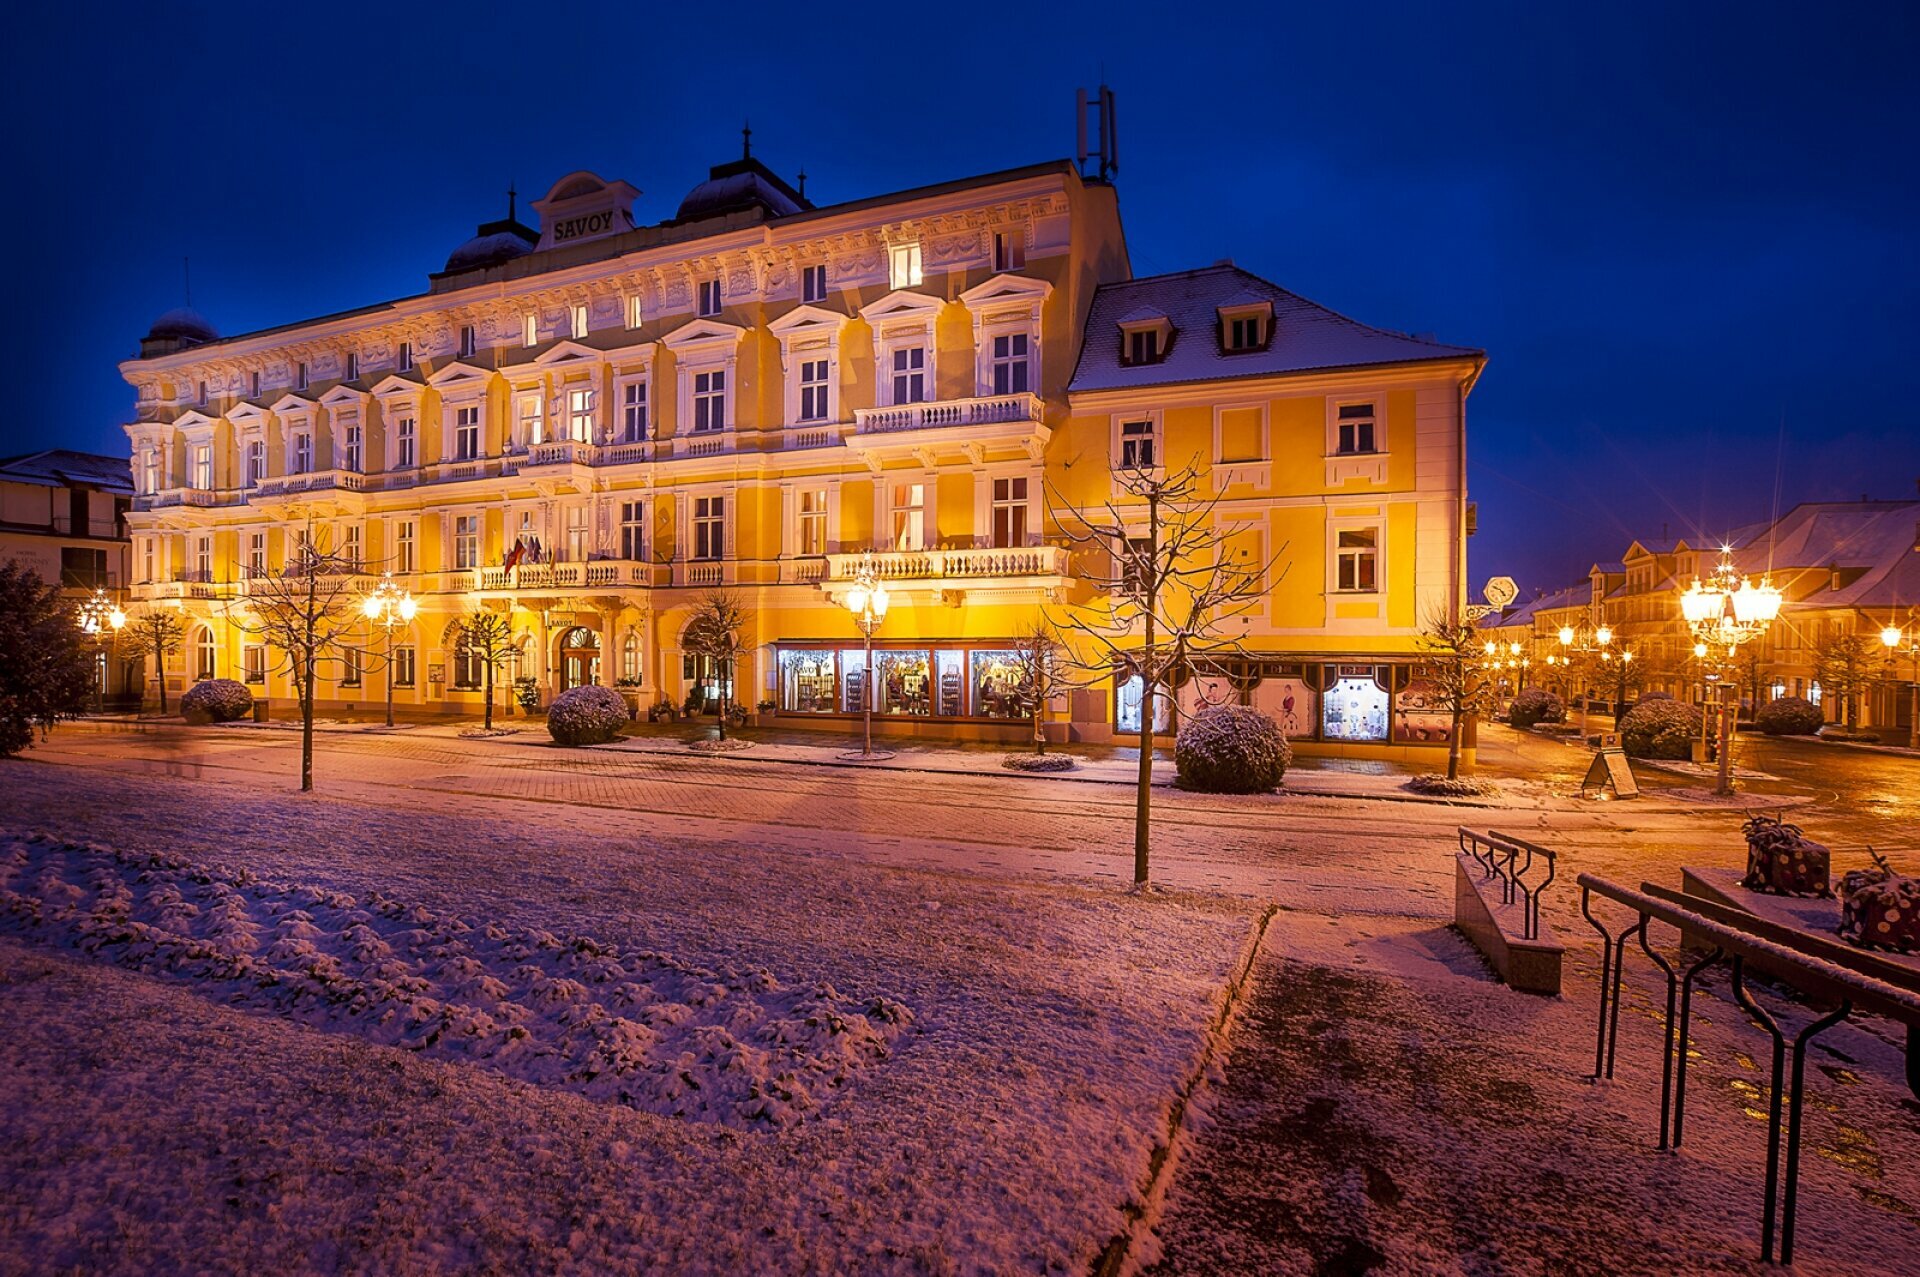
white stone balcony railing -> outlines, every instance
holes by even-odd
[[[674,455],[678,457],[719,455],[736,451],[736,433],[731,429],[714,431],[707,431],[676,436],[673,442]]]
[[[1030,547],[949,549],[879,552],[872,556],[880,580],[939,580],[1066,576],[1069,566],[1070,550],[1057,546],[1034,546]],[[854,553],[826,555],[826,579],[834,581],[854,580],[865,555]]]
[[[906,404],[892,407],[855,409],[855,428],[858,435],[1017,422],[1040,422],[1042,418],[1040,399],[1029,391],[1015,394]]]
[[[154,493],[135,496],[133,504],[134,510],[151,510],[182,506],[199,507],[209,507],[233,504],[244,498],[244,494],[229,490],[200,489],[187,487],[177,487],[160,490]]]
[[[338,490],[359,492],[369,488],[368,477],[360,472],[338,469],[332,469],[265,478],[259,481],[247,494],[250,498],[255,499],[316,491]]]
[[[800,450],[834,446],[841,443],[846,429],[845,423],[825,423],[787,427],[782,445],[784,450]]]
[[[424,468],[425,482],[431,483],[454,482],[516,474],[519,467],[519,458],[492,456],[434,463]]]
[[[721,560],[693,561],[676,563],[674,567],[674,583],[681,586],[708,588],[721,586],[727,583],[730,564]]]
[[[595,446],[589,443],[571,440],[559,440],[534,444],[527,449],[520,467],[527,469],[549,466],[574,464],[590,465],[594,462]]]
[[[494,566],[430,574],[426,584],[431,591],[457,593],[573,590],[644,587],[651,584],[651,564],[630,560],[592,560],[585,562],[522,564],[509,568]]]

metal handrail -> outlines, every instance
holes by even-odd
[[[1519,904],[1522,915],[1522,937],[1530,940],[1539,938],[1541,896],[1557,875],[1557,856],[1552,850],[1495,830],[1480,831],[1461,825],[1457,830],[1459,850],[1474,859],[1482,868],[1484,880],[1500,882],[1502,904]],[[1545,864],[1546,876],[1536,884],[1529,884],[1528,878],[1540,864]]]

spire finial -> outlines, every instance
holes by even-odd
[[[508,192],[509,198],[509,221],[517,220],[517,193],[514,182],[511,178]]]
[[[751,135],[750,120],[744,120],[742,132],[743,138],[743,159],[751,159]]]
[[[798,183],[797,192],[804,200],[805,196],[805,187],[807,179],[807,174],[803,168],[797,174],[797,181]]]

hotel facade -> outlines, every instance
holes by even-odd
[[[1062,161],[820,208],[751,155],[718,167],[657,225],[635,221],[633,186],[574,172],[534,203],[539,229],[509,218],[483,225],[417,296],[226,339],[193,311],[163,315],[121,372],[134,389],[132,596],[185,612],[187,638],[167,681],[239,677],[271,700],[292,696],[289,682],[235,620],[253,581],[278,570],[305,538],[356,565],[357,592],[389,575],[420,604],[390,663],[403,715],[478,714],[481,674],[447,639],[450,623],[479,606],[511,617],[519,656],[499,680],[532,679],[540,702],[587,681],[628,688],[640,705],[701,703],[726,675],[685,650],[691,608],[715,586],[734,590],[754,618],[755,660],[732,673],[735,701],[771,705],[781,724],[844,727],[870,702],[882,730],[995,738],[1021,734],[1016,640],[1039,616],[1091,606],[1112,556],[1063,536],[1066,507],[1133,509],[1115,474],[1122,467],[1199,465],[1235,547],[1277,564],[1258,607],[1234,624],[1235,652],[1184,682],[1181,699],[1232,697],[1270,711],[1304,749],[1379,754],[1444,749],[1447,719],[1426,706],[1417,632],[1464,603],[1464,403],[1485,361],[1480,352],[1366,327],[1225,263],[1176,275],[1133,278],[1114,189]],[[1055,736],[1096,742],[1139,727],[1139,683],[1118,666],[1110,680],[1057,697],[1046,713]],[[323,712],[378,705],[386,696],[386,637],[372,630],[364,657],[334,660],[317,689]],[[868,551],[891,596],[870,672],[845,598]]]

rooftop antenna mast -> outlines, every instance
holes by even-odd
[[[1103,182],[1110,181],[1118,170],[1116,121],[1113,91],[1103,83],[1092,96],[1084,88],[1076,91],[1077,159],[1081,177],[1092,176]],[[1095,161],[1094,173],[1088,174],[1089,160]],[[1090,131],[1094,139],[1091,148],[1089,144]]]

